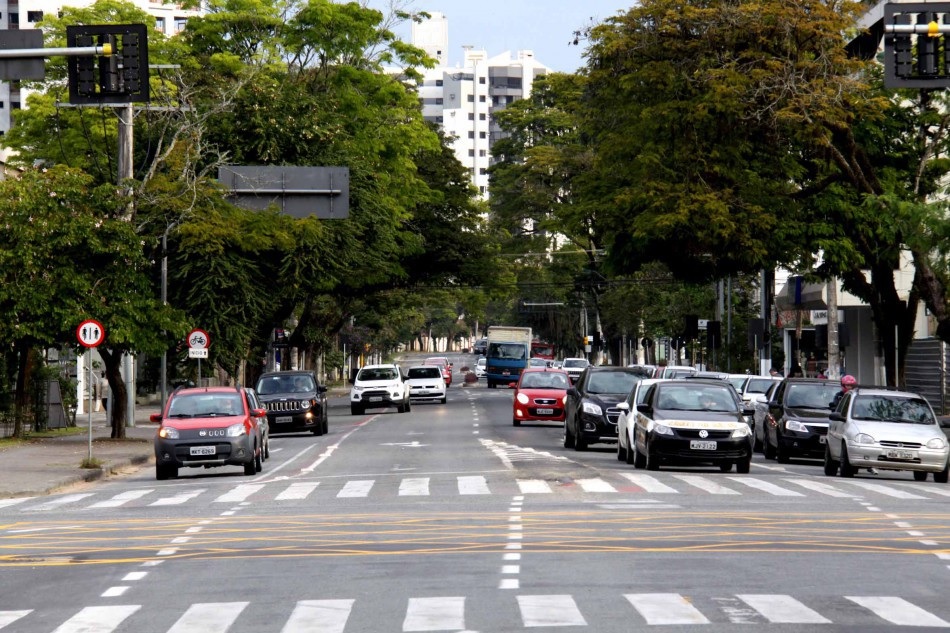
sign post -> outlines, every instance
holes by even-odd
[[[76,331],[77,339],[81,345],[87,348],[88,361],[87,364],[87,388],[90,393],[88,411],[88,461],[92,462],[92,399],[93,395],[92,384],[92,360],[91,349],[97,347],[104,341],[105,335],[105,330],[101,323],[93,319],[87,319],[79,324]]]
[[[210,344],[210,336],[203,330],[196,328],[190,332],[188,336],[189,354],[189,358],[198,358],[198,386],[201,386],[201,358],[208,358],[208,348]]]

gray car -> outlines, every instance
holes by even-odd
[[[916,393],[870,388],[856,388],[843,395],[835,411],[830,417],[824,460],[824,473],[829,476],[853,477],[859,468],[873,468],[879,470],[911,470],[916,481],[925,481],[929,472],[937,483],[947,483],[950,472],[948,465],[950,446],[927,400]]]

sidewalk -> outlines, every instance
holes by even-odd
[[[0,498],[44,495],[73,484],[99,479],[133,465],[140,467],[154,460],[153,441],[158,425],[149,421],[149,414],[159,412],[158,406],[136,406],[134,427],[126,427],[126,439],[114,440],[110,438],[111,428],[107,422],[105,410],[92,413],[92,457],[102,463],[98,469],[83,469],[80,464],[89,456],[88,414],[77,415],[76,425],[84,432],[55,438],[39,438],[0,450]]]

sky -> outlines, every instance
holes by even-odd
[[[486,50],[490,58],[509,50],[514,54],[519,50],[532,50],[537,61],[557,72],[573,73],[584,64],[583,54],[586,46],[583,40],[576,46],[569,44],[574,38],[574,32],[625,11],[635,4],[634,0],[403,0],[401,4],[405,10],[443,13],[447,17],[449,37],[449,66],[461,65],[464,44]],[[387,13],[392,0],[370,0],[366,3],[371,7]],[[397,29],[397,33],[403,40],[409,41],[409,27]]]

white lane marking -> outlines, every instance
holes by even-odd
[[[93,495],[95,493],[82,493],[80,494],[76,494],[66,495],[30,508],[31,511],[44,511],[59,507],[63,505],[76,502]]]
[[[18,611],[0,611],[0,629],[1,629],[32,612],[32,610],[22,610]]]
[[[213,500],[213,503],[233,503],[243,501],[264,487],[264,484],[241,484],[226,493],[221,495]]]
[[[522,480],[518,479],[517,483],[521,492],[527,494],[540,494],[553,493],[547,482],[543,480]]]
[[[34,497],[21,497],[23,498],[0,499],[0,508],[8,507],[22,503],[36,498]],[[11,613],[21,613],[18,611],[14,612],[8,612]]]
[[[316,631],[323,633],[343,633],[347,621],[350,615],[354,600],[348,599],[346,600],[312,600],[298,601],[290,617],[281,630],[281,633],[310,633]]]
[[[317,460],[308,466],[301,469],[300,473],[308,473],[314,470],[327,459],[328,459],[338,447],[354,433],[369,422],[378,418],[375,415],[365,421],[356,425],[353,429],[341,436],[335,444],[327,446],[324,452],[318,456]],[[270,470],[271,474],[280,468],[276,468]]]
[[[439,597],[437,598],[410,598],[402,630],[405,632],[461,630],[465,628],[464,621],[464,615],[465,597]]]
[[[625,597],[650,625],[695,624],[706,624],[710,621],[691,604],[679,594],[665,593],[643,593],[639,594],[625,594]]]
[[[197,489],[197,490],[182,492],[170,497],[161,498],[150,504],[152,506],[181,505],[205,492],[205,489]]]
[[[658,481],[655,477],[647,475],[631,473],[621,473],[622,476],[641,488],[646,492],[651,493],[674,493],[678,495],[679,491],[669,486]]]
[[[521,612],[524,627],[582,626],[587,624],[571,595],[519,595],[517,598]]]
[[[146,489],[142,490],[136,490],[128,491],[115,495],[111,499],[93,504],[89,508],[110,508],[122,506],[130,501],[140,498],[154,491],[154,489]]]
[[[141,580],[147,576],[147,572],[130,572],[121,579],[126,582]]]
[[[520,565],[503,565],[501,573],[504,574],[520,574]]]
[[[198,603],[192,605],[166,633],[225,633],[249,603],[248,602],[233,602],[229,603]]]
[[[365,497],[368,495],[374,484],[375,480],[352,480],[347,482],[337,495],[338,498],[344,498]]]
[[[674,475],[677,479],[711,494],[736,495],[741,494],[736,491],[721,485],[705,477],[696,475]]]
[[[177,537],[171,540],[171,544],[184,544],[190,542],[191,538],[189,537]]]
[[[845,596],[845,598],[873,612],[880,617],[896,625],[914,626],[950,627],[950,623],[899,597],[887,596]]]
[[[910,523],[902,521],[896,521],[894,526],[905,529],[910,529],[913,527]]]
[[[830,623],[830,621],[792,597],[787,595],[751,594],[737,594],[738,598],[743,601],[768,620],[773,623],[806,624],[821,624]]]
[[[485,476],[457,476],[459,494],[464,495],[469,495],[490,494]]]
[[[301,500],[306,498],[312,491],[318,487],[319,482],[302,482],[298,483],[292,483],[282,492],[274,499],[278,501],[289,500]]]
[[[399,496],[429,496],[429,478],[407,478],[400,481],[398,492]]]
[[[510,579],[502,579],[499,584],[499,589],[520,589],[520,583],[519,579]]]
[[[801,493],[778,486],[770,482],[752,477],[729,477],[729,479],[741,484],[754,488],[775,496],[803,497],[804,495]]]
[[[141,605],[117,605],[115,606],[106,606],[86,607],[58,627],[53,633],[111,633],[121,622],[141,608]]]
[[[830,485],[808,479],[790,478],[786,478],[785,481],[798,485],[815,492],[837,498],[848,498],[853,499],[860,496],[856,494],[842,491]]]
[[[115,586],[108,589],[100,595],[104,598],[112,597],[116,597],[120,596],[126,592],[130,588],[127,586]]]
[[[618,492],[615,488],[601,478],[592,478],[590,479],[579,479],[575,482],[586,492]]]
[[[156,556],[160,556],[164,557],[171,556],[177,553],[178,549],[176,548],[168,548],[160,550],[156,553]]]
[[[521,554],[517,553],[507,553],[503,555],[503,560],[510,561],[517,561],[521,559]]]
[[[860,487],[870,491],[885,495],[890,497],[904,499],[926,499],[928,498],[908,492],[889,486],[859,481],[848,481],[845,483]]]

